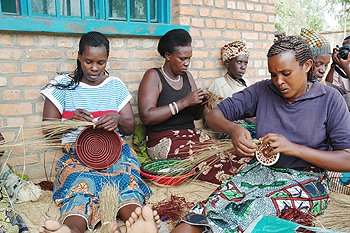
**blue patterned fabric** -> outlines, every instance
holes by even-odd
[[[208,199],[197,204],[181,221],[194,225],[199,225],[207,227],[210,232],[220,233],[237,232],[243,232],[259,215],[276,216],[287,207],[306,209],[312,214],[316,216],[322,214],[326,208],[329,200],[328,180],[324,172],[317,172],[306,169],[302,171],[291,169],[279,169],[262,165],[254,159],[243,170],[232,177],[215,191],[211,195]]]
[[[108,169],[99,171],[93,170],[81,163],[75,153],[74,149],[71,148],[69,152],[60,159],[57,164],[57,176],[54,185],[54,193],[53,198],[56,204],[60,207],[61,214],[59,221],[62,223],[67,216],[74,215],[78,215],[86,219],[89,229],[94,229],[95,225],[101,221],[98,192],[101,191],[104,184],[109,183],[119,185],[119,209],[128,204],[136,204],[142,206],[146,204],[146,200],[150,197],[152,191],[141,179],[139,170],[140,164],[136,154],[124,140],[120,159]]]

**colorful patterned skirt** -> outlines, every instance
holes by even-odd
[[[124,140],[120,159],[108,169],[96,171],[82,164],[77,157],[73,148],[69,148],[69,152],[65,155],[57,162],[56,172],[56,179],[54,183],[54,190],[53,199],[60,209],[61,214],[59,221],[62,223],[67,216],[76,215],[83,217],[88,222],[87,226],[90,230],[95,228],[96,224],[101,221],[98,193],[101,191],[104,184],[116,184],[119,188],[119,209],[128,204],[135,204],[142,206],[146,204],[146,200],[150,197],[152,191],[142,180],[140,176],[140,164],[136,154]]]
[[[210,151],[212,145],[219,141],[213,139],[202,131],[195,129],[183,129],[181,130],[171,130],[159,133],[149,132],[146,135],[147,151],[152,160],[172,158],[187,158],[193,156],[196,151],[201,150],[207,146]],[[200,172],[199,179],[218,184],[220,184],[224,182],[234,174],[244,168],[244,166],[253,158],[250,156],[244,156],[240,155],[233,149],[221,153],[211,157],[197,165]]]
[[[221,233],[236,232],[243,232],[259,215],[276,216],[287,207],[309,210],[312,215],[316,216],[322,214],[326,208],[329,201],[328,179],[325,172],[317,172],[308,168],[303,171],[292,169],[280,169],[264,166],[254,159],[240,172],[233,176],[212,193],[208,199],[197,204],[181,221],[192,225],[201,226],[205,226],[209,232]]]

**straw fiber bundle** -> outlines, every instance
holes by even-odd
[[[207,109],[212,110],[220,101],[224,99],[223,97],[220,97],[213,93],[214,92],[208,91],[208,96],[206,100],[201,104],[204,104],[209,108]]]
[[[95,124],[92,122],[83,121],[67,120],[63,121],[59,119],[51,119],[46,121],[40,122],[32,122],[24,124],[19,127],[1,127],[5,131],[15,128],[19,128],[16,138],[12,140],[7,138],[5,142],[0,143],[0,150],[35,150],[46,149],[49,147],[56,147],[61,148],[62,146],[60,140],[58,140],[67,130],[77,128],[83,126],[89,126]],[[45,138],[44,136],[42,132],[45,132]]]
[[[326,210],[324,214],[318,218],[314,222],[317,227],[323,227],[325,228],[343,232],[350,232],[350,196],[345,194],[342,194],[331,192],[330,197],[330,203]]]
[[[115,184],[111,184],[107,183],[102,189],[102,190],[99,194],[100,209],[101,215],[101,223],[102,223],[100,231],[102,233],[111,233],[110,223],[116,220],[117,212],[118,214],[119,194],[119,187]]]
[[[235,148],[232,143],[233,142],[224,140],[225,141],[219,141],[215,143],[210,142],[205,145],[200,149],[193,150],[193,154],[189,157],[178,161],[173,163],[169,168],[173,171],[180,171],[178,172],[173,172],[170,174],[174,176],[178,176],[185,175],[190,169],[197,168],[199,172],[197,175],[197,177],[201,174],[199,173],[204,171],[200,164],[205,161],[211,161],[206,164],[210,166],[215,163],[221,159],[220,155]],[[260,141],[255,139],[252,141],[256,144],[260,144]]]

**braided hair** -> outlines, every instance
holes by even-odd
[[[300,66],[303,66],[306,62],[306,61],[310,60],[314,61],[312,53],[309,45],[305,40],[298,36],[286,36],[278,39],[271,47],[268,52],[267,57],[269,58],[276,55],[280,54],[284,52],[291,51],[295,54],[295,58],[297,62],[298,61]],[[313,74],[314,72],[314,62],[313,64],[309,71],[308,72],[307,79],[309,80],[313,80],[314,78]]]
[[[173,29],[161,37],[158,44],[158,51],[161,56],[165,58],[165,53],[168,52],[171,54],[176,51],[179,46],[191,46],[191,44],[192,40],[190,35],[186,30],[182,29]]]
[[[81,56],[84,52],[86,46],[95,47],[105,47],[106,49],[107,55],[107,59],[109,55],[109,41],[104,35],[99,32],[93,31],[83,35],[80,40],[79,45],[79,53]],[[79,84],[81,80],[83,77],[83,71],[81,67],[81,63],[78,58],[77,61],[77,68],[74,70],[72,79],[69,83],[65,84],[58,84],[60,83],[52,84],[47,84],[53,86],[59,89],[65,89],[72,90],[76,88]],[[108,73],[109,72],[105,71],[104,72],[108,74]]]

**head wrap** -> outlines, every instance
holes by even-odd
[[[309,29],[302,28],[300,34],[303,39],[307,41],[311,49],[312,53],[314,57],[317,56],[329,53],[332,53],[331,50],[329,42],[323,37],[316,32],[312,30],[307,30]]]
[[[221,51],[221,56],[224,62],[227,60],[229,60],[236,57],[240,55],[246,55],[249,59],[249,51],[248,51],[246,42],[242,40],[238,40],[224,45]]]

